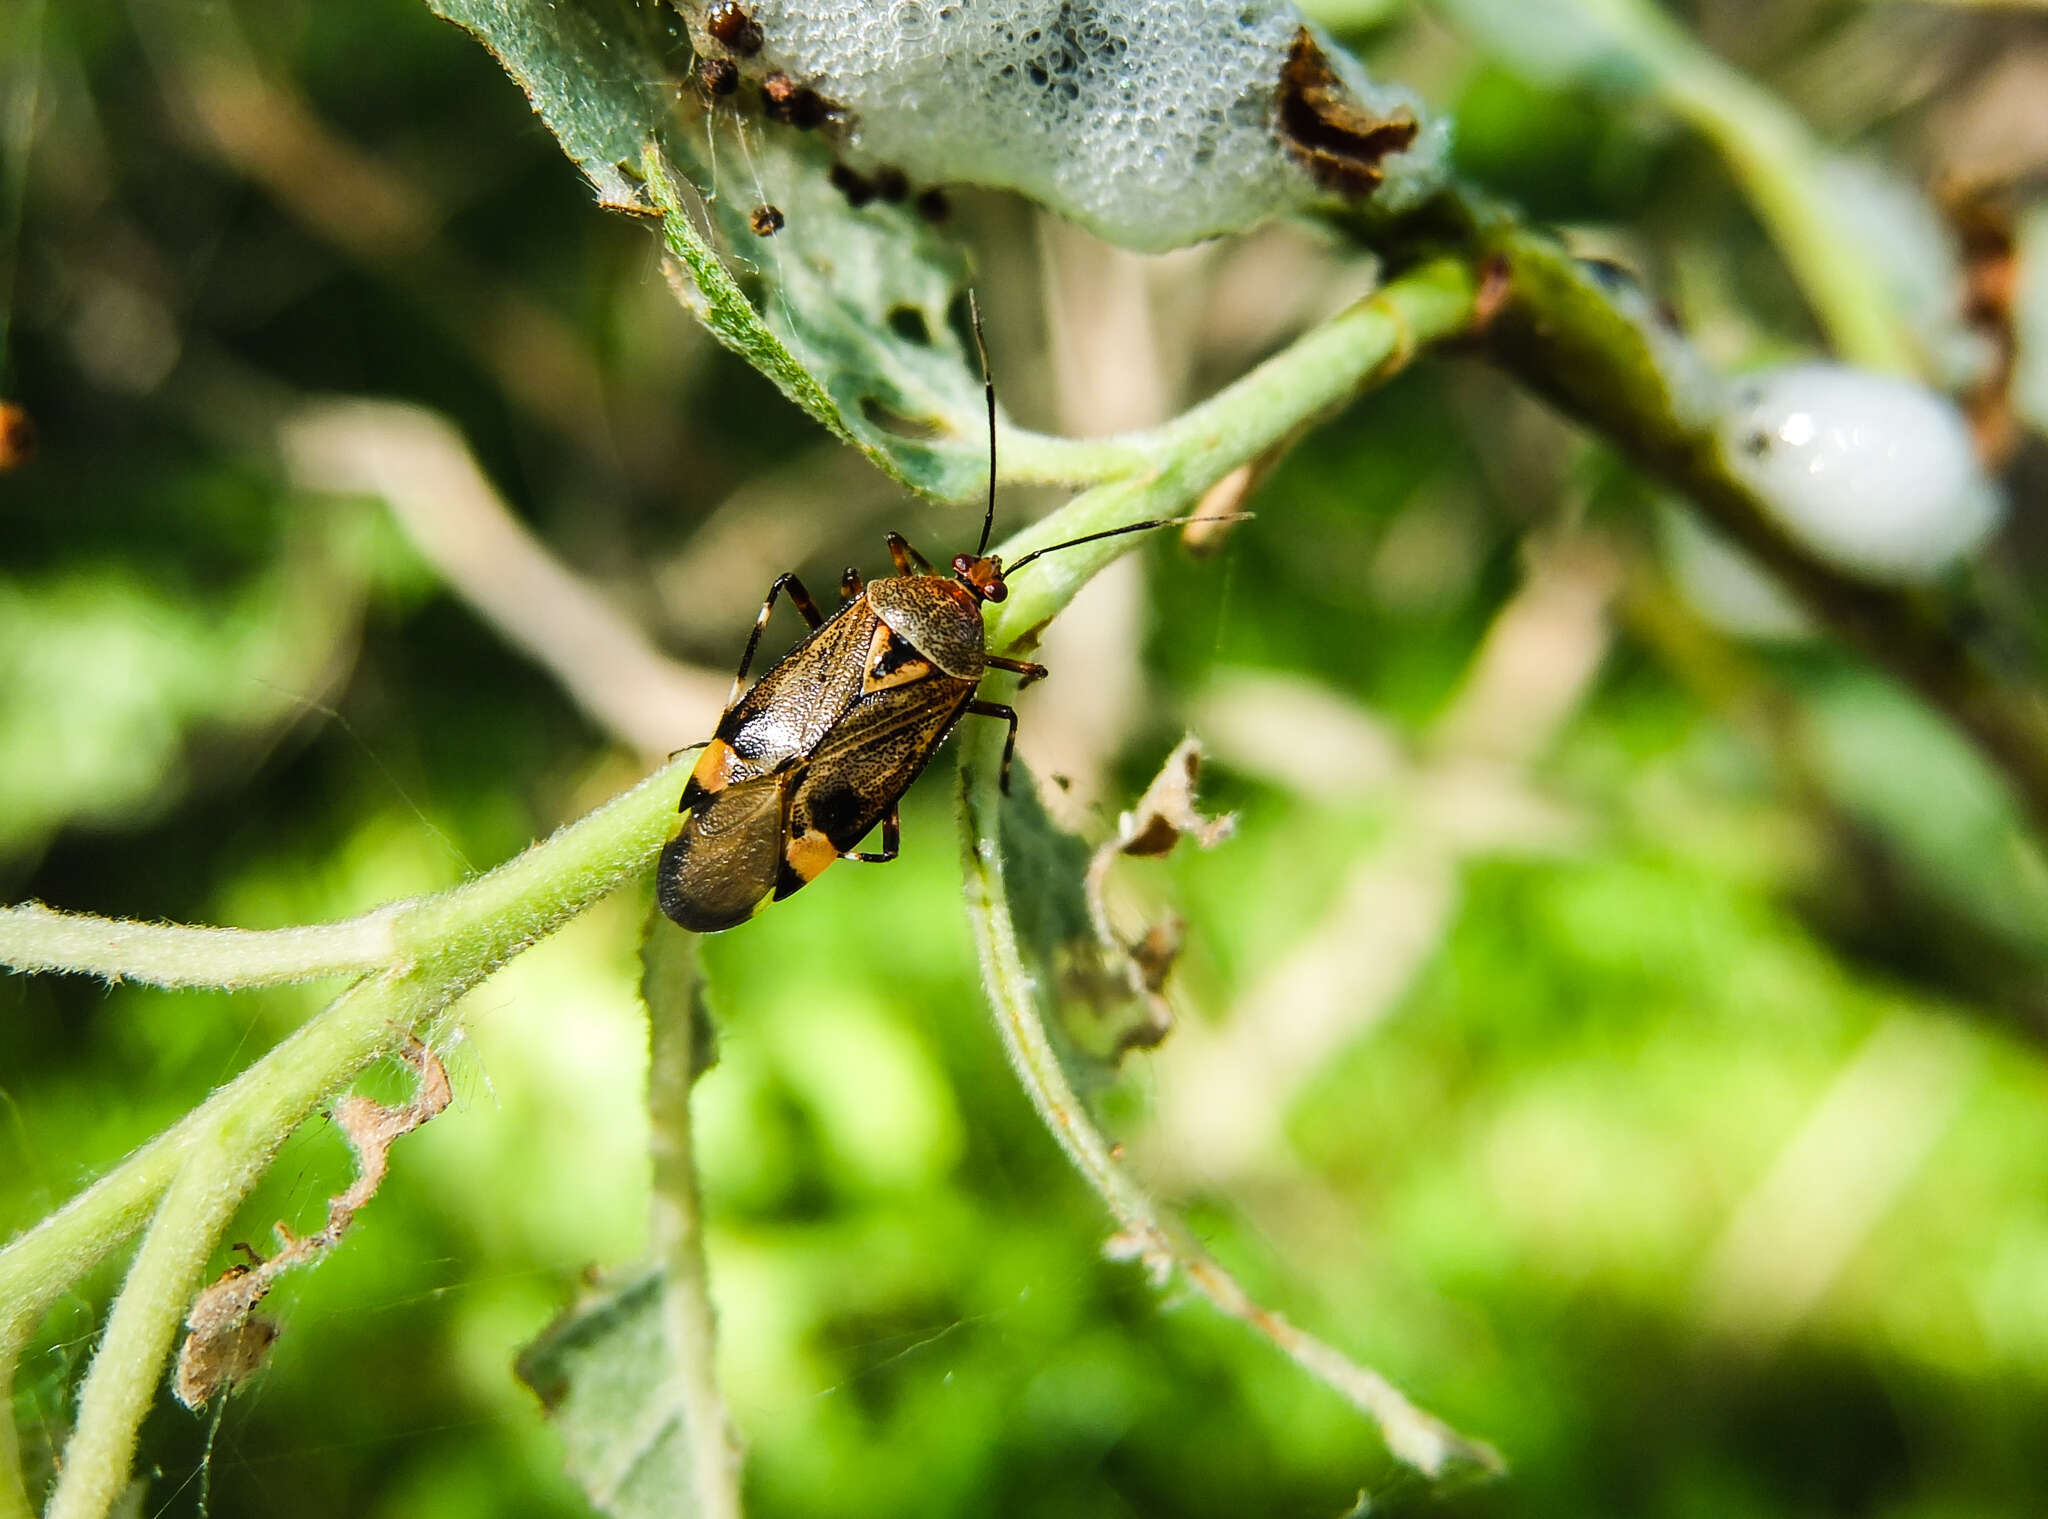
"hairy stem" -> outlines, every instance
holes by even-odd
[[[1459,1465],[1497,1470],[1498,1455],[1414,1406],[1392,1384],[1259,1305],[1166,1214],[1119,1164],[1069,1083],[1043,1023],[1009,913],[997,819],[997,731],[991,726],[963,741],[960,797],[967,901],[992,1011],[1010,1062],[1047,1127],[1117,1222],[1118,1248],[1147,1261],[1157,1274],[1176,1269],[1217,1308],[1255,1329],[1374,1419],[1395,1456],[1433,1477]],[[1004,545],[1010,559],[1052,543],[1179,512],[1230,471],[1258,458],[1298,432],[1304,422],[1399,369],[1422,345],[1466,331],[1475,313],[1476,287],[1469,264],[1441,259],[1420,265],[1305,337],[1206,403],[1156,430],[1113,441],[1149,462],[1144,472],[1098,486]],[[1027,637],[1059,611],[1089,577],[1136,542],[1133,535],[1088,544],[1035,563],[991,618],[991,643],[999,647]]]
[[[0,909],[0,966],[26,973],[59,971],[89,974],[111,981],[132,980],[163,987],[208,987],[242,989],[344,975],[361,975],[392,963],[398,957],[394,926],[405,904],[393,904],[344,922],[264,931],[116,920],[58,911],[34,902]]]
[[[251,1135],[254,1148],[239,1148],[235,1132],[225,1125],[192,1146],[163,1197],[118,1297],[83,1387],[77,1420],[45,1519],[104,1519],[127,1485],[139,1427],[161,1380],[162,1368],[216,1242],[284,1136]]]
[[[680,761],[506,864],[461,888],[392,908],[393,963],[382,975],[364,980],[187,1116],[56,1213],[0,1251],[0,1392],[10,1388],[16,1357],[53,1301],[144,1224],[167,1190],[194,1176],[195,1158],[227,1145],[236,1167],[261,1165],[292,1130],[365,1066],[390,1050],[502,964],[647,868],[672,827]],[[162,1362],[140,1366],[141,1352],[155,1344],[137,1331],[119,1343],[134,1364],[105,1374],[116,1379],[157,1376]],[[215,1186],[232,1191],[234,1168],[212,1177]],[[118,1446],[101,1442],[91,1452],[111,1458]],[[97,972],[92,963],[66,967]],[[77,1461],[67,1452],[67,1476]]]
[[[0,916],[0,957],[26,968],[148,979],[165,985],[251,985],[353,971],[377,971],[175,1126],[0,1254],[0,1386],[10,1385],[14,1360],[55,1297],[141,1227],[163,1197],[193,1174],[194,1157],[232,1135],[236,1169],[256,1173],[292,1129],[344,1083],[512,956],[645,867],[670,830],[676,782],[670,766],[635,790],[492,873],[454,891],[386,907],[351,922],[271,934],[120,923],[23,906]],[[1463,330],[1473,318],[1474,286],[1468,266],[1442,259],[1416,268],[1171,425],[1115,442],[1101,453],[1135,472],[1089,493],[1023,536],[1011,551],[1178,510],[1223,475],[1297,432],[1304,421],[1404,363],[1420,344]],[[994,635],[1001,642],[1041,623],[1131,541],[1115,540],[1045,560],[1007,607]],[[664,1141],[678,1158],[664,1165],[665,1254],[684,1271],[683,1252],[700,1251],[688,1171],[686,1105],[663,1118]],[[157,1322],[148,1303],[122,1322],[133,1325],[98,1385],[123,1390],[159,1373],[162,1347],[139,1327]],[[689,1322],[676,1325],[687,1359],[707,1377],[711,1322],[698,1275]],[[129,1394],[106,1392],[96,1406],[93,1460],[114,1460]],[[731,1445],[722,1416],[696,1424],[708,1472],[731,1485]],[[161,1243],[149,1260],[182,1260]]]
[[[716,1328],[703,1235],[702,1201],[694,1164],[690,1095],[697,1076],[707,1063],[707,1041],[697,996],[696,937],[679,931],[654,912],[643,942],[643,997],[650,1019],[649,1107],[652,1162],[650,1241],[655,1263],[664,1276],[664,1326],[672,1376],[679,1387],[696,1519],[740,1519],[741,1456],[716,1379]]]
[[[1177,1270],[1216,1308],[1261,1333],[1305,1370],[1344,1396],[1376,1423],[1394,1456],[1433,1478],[1458,1468],[1499,1470],[1499,1457],[1488,1445],[1467,1438],[1409,1401],[1392,1383],[1260,1305],[1154,1201],[1121,1166],[1067,1079],[1043,1021],[1032,977],[1026,968],[1009,908],[1000,835],[998,777],[1001,736],[993,725],[982,725],[961,744],[960,819],[967,906],[993,1016],[1011,1065],[1051,1134],[1112,1215],[1118,1232],[1111,1246],[1121,1256],[1143,1260],[1159,1279]]]
[[[1399,370],[1422,346],[1466,332],[1474,319],[1475,285],[1470,264],[1447,258],[1420,264],[1308,334],[1208,400],[1159,428],[1108,441],[1146,464],[1142,471],[1100,485],[1022,531],[1002,546],[1003,557],[1013,561],[1033,549],[1184,510],[1228,472],[1262,456],[1297,433],[1304,423]],[[1093,575],[1140,541],[1133,534],[1076,547],[1028,565],[991,616],[990,646],[1002,648],[1026,637],[1056,614]]]

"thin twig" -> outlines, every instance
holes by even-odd
[[[103,1519],[126,1487],[140,1424],[152,1401],[168,1354],[215,1244],[283,1139],[238,1152],[225,1128],[211,1132],[186,1152],[175,1179],[165,1193],[116,1301],[81,1392],[79,1413],[45,1519]]]
[[[671,1370],[684,1420],[695,1519],[740,1519],[741,1455],[716,1378],[716,1325],[704,1246],[702,1200],[694,1163],[690,1096],[704,1061],[695,936],[681,933],[655,912],[643,940],[642,993],[649,1017],[650,1059],[648,1098],[652,1160],[650,1231],[652,1254],[664,1278],[663,1313]]]
[[[398,957],[395,929],[405,904],[390,904],[351,920],[275,930],[255,930],[120,920],[59,911],[34,902],[0,909],[0,966],[23,973],[66,972],[93,975],[109,981],[133,980],[156,986],[242,989],[363,973],[391,965]]]

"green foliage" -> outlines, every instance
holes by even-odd
[[[2024,1515],[2038,1508],[2048,1396],[2048,1139],[2040,860],[1997,776],[1909,696],[1837,648],[1760,652],[1687,625],[1604,462],[1472,365],[1433,360],[1316,432],[1271,474],[1220,561],[1149,551],[1150,631],[1064,662],[1020,702],[1027,739],[1131,660],[1102,806],[1120,807],[1187,725],[1212,733],[1211,801],[1243,816],[1231,844],[1156,867],[1189,929],[1171,1039],[1098,1094],[1097,1122],[1249,1290],[1510,1455],[1509,1480],[1442,1497],[1399,1469],[1353,1406],[1231,1322],[1157,1297],[1139,1264],[1103,1258],[1101,1208],[1062,1161],[990,1039],[941,779],[912,792],[897,865],[846,867],[703,952],[722,1045],[695,1104],[723,1388],[747,1447],[746,1508],[757,1516],[1471,1514]],[[273,456],[270,406],[344,387],[422,400],[453,416],[524,520],[688,658],[730,668],[746,613],[707,626],[665,592],[676,564],[719,543],[744,599],[787,566],[819,585],[872,550],[871,522],[808,490],[720,501],[837,428],[920,492],[969,499],[981,485],[980,385],[958,334],[959,247],[884,207],[852,213],[821,187],[816,144],[764,133],[752,169],[673,96],[686,53],[662,5],[447,5],[493,44],[606,201],[664,210],[663,242],[732,357],[696,340],[660,284],[648,229],[598,211],[486,55],[410,0],[256,14],[216,76],[292,87],[314,119],[433,209],[424,246],[380,263],[192,123],[181,63],[143,12],[44,6],[42,95],[0,391],[36,413],[43,453],[0,481],[0,900],[263,928],[341,918],[458,883],[625,788],[639,772],[399,546],[372,504],[308,497]],[[456,1106],[393,1150],[393,1172],[341,1250],[273,1295],[285,1331],[270,1365],[209,1426],[158,1398],[141,1430],[142,1512],[359,1516],[589,1513],[562,1453],[654,1481],[633,1425],[601,1402],[661,1341],[641,1260],[650,1181],[639,900],[598,905],[449,1011]],[[0,1237],[13,1239],[315,1017],[338,981],[231,996],[14,976],[0,983]],[[1672,297],[1747,355],[1813,337],[1746,298],[1771,249],[1699,155],[1640,161],[1641,100],[1517,87],[1440,39],[1401,55],[1485,111],[1471,166],[1669,257]],[[1619,557],[1628,589],[1595,597],[1596,675],[1531,755],[1460,746],[1476,672],[1559,538]],[[119,1276],[114,1261],[68,1283],[27,1346],[11,1409],[32,1491],[46,1492]],[[318,1117],[295,1132],[222,1236],[261,1244],[275,1219],[311,1230],[350,1167]],[[1036,288],[1016,210],[961,198],[995,330]],[[522,392],[493,363],[476,310],[560,339],[598,381],[595,429],[534,402],[574,392],[576,365],[534,362]],[[1214,1108],[1175,1128],[1183,1049],[1248,1027],[1255,1036]],[[569,1391],[555,1420],[507,1368],[598,1265],[635,1286],[545,1339],[532,1380]],[[168,314],[187,366],[142,388],[107,331],[140,308]],[[1083,455],[1016,433],[1022,475],[1144,473],[1130,452]],[[674,779],[645,795],[603,879],[628,876],[672,820]],[[1340,325],[1351,342],[1458,304],[1455,279]],[[998,381],[1024,414],[1049,387],[1024,341],[998,344]],[[474,958],[494,962],[547,924],[525,903]],[[2014,543],[2005,594],[2032,603],[2043,567]],[[1337,1033],[1298,1077],[1272,1057],[1322,1027]],[[792,222],[767,243],[742,228],[764,191]],[[396,1000],[351,1025],[364,1051],[390,1043]],[[1056,907],[1015,864],[1019,928]],[[1244,368],[1243,340],[1198,355],[1218,381]],[[1230,268],[1270,296],[1303,264]],[[1257,1139],[1216,1164],[1216,1134],[1246,1122]],[[1128,482],[1081,510],[1137,510]]]

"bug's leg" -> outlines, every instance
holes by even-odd
[[[975,699],[969,701],[965,710],[969,714],[1000,719],[1006,721],[1009,730],[1006,738],[1000,770],[1000,787],[1006,794],[1009,789],[1010,774],[1018,727],[1018,717],[1014,710],[1006,705]]]
[[[879,853],[848,851],[841,854],[840,858],[865,863],[887,863],[898,859],[900,844],[900,809],[894,806],[882,821],[882,848]]]
[[[1019,685],[1020,690],[1047,676],[1049,672],[1045,666],[1031,662],[990,655],[985,661],[991,667],[1019,675],[1021,679]]]
[[[786,593],[810,628],[816,629],[826,620],[798,576],[785,572],[774,581],[748,640],[726,704],[728,712],[739,699],[761,638],[778,595]]]
[[[884,538],[900,576],[933,575],[933,566],[901,535],[890,531]]]
[[[857,567],[848,566],[843,573],[840,589],[841,603],[849,603],[859,598],[864,593],[864,581]]]

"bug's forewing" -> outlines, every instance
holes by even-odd
[[[860,694],[866,653],[876,628],[875,615],[863,598],[847,604],[761,676],[719,724],[718,735],[730,744],[741,761],[740,777],[763,774],[812,751]]]
[[[960,716],[976,684],[936,673],[923,681],[859,698],[821,741],[800,778],[789,806],[789,835],[795,840],[812,831],[822,832],[840,852],[852,849],[898,802]],[[776,895],[785,896],[804,883],[785,870]]]
[[[699,801],[660,858],[656,894],[663,912],[682,927],[700,933],[716,932],[746,921],[776,886],[782,859],[782,834],[786,780],[778,774],[732,785]]]

